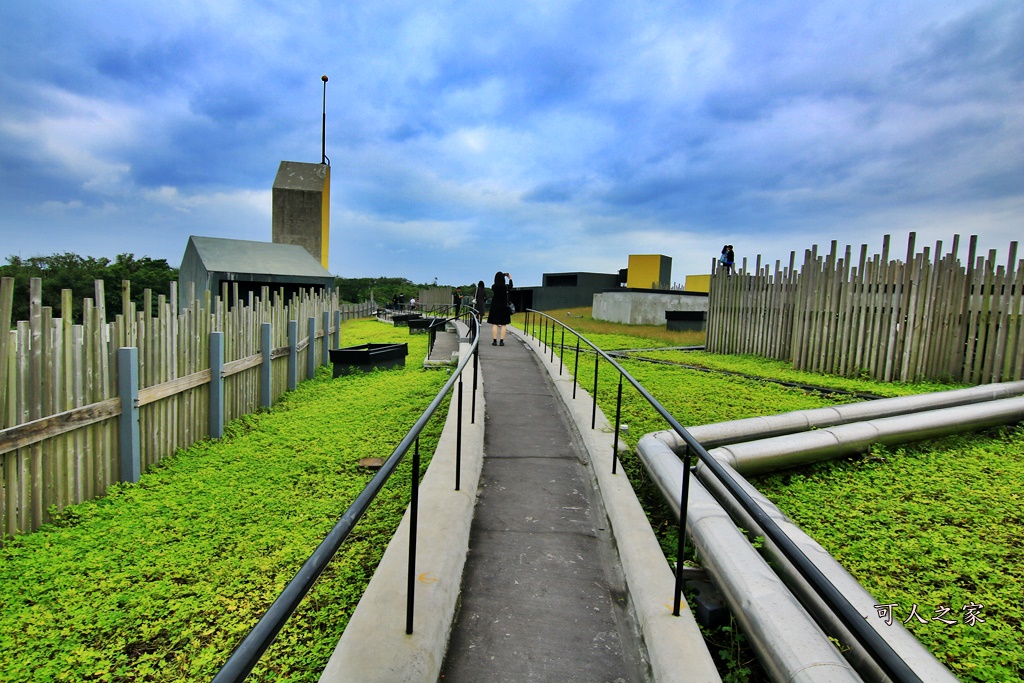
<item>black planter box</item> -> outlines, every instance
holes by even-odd
[[[432,328],[437,329],[443,329],[447,321],[443,318],[427,318],[410,319],[407,323],[411,334],[427,334]]]
[[[667,331],[705,331],[706,327],[707,311],[666,311],[665,314]]]
[[[369,343],[361,345],[329,350],[330,359],[333,365],[333,378],[349,374],[355,370],[370,371],[377,369],[389,369],[395,367],[404,367],[405,359],[408,354],[408,344],[404,343],[396,344]]]
[[[412,320],[420,319],[422,316],[418,313],[406,313],[402,314],[396,314],[391,317],[395,327],[404,326],[408,326],[409,322]]]

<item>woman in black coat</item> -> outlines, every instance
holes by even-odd
[[[486,288],[483,280],[479,280],[477,284],[474,297],[475,301],[474,305],[476,318],[478,322],[482,322],[484,308],[486,301]]]
[[[503,273],[499,271],[495,275],[494,282],[492,286],[492,299],[487,320],[492,326],[492,345],[499,345],[504,346],[504,340],[506,332],[506,327],[511,321],[511,315],[508,308],[509,294],[513,286],[513,282],[509,273]],[[508,285],[504,284],[507,277]]]

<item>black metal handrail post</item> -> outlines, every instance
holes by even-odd
[[[574,379],[579,376],[578,371],[580,348],[581,337],[577,334],[577,340],[575,354],[574,371],[573,375]],[[573,384],[573,392],[572,396],[574,400],[576,397],[578,382],[574,381]]]
[[[677,550],[675,580],[675,591],[673,605],[673,616],[679,616],[681,607],[683,584],[683,573],[685,557],[687,512],[689,488],[691,472],[691,450],[687,445],[685,449],[684,464],[680,502],[680,513],[678,525]]]
[[[407,590],[406,634],[413,634],[415,583],[415,566],[418,520],[419,473],[420,467],[419,438],[417,437],[414,448],[412,462],[412,478],[411,483],[410,506],[409,551],[408,557]]]
[[[459,492],[461,484],[461,465],[462,443],[462,425],[463,403],[463,383],[460,375],[457,390],[457,414],[456,447],[456,462],[455,485],[455,490]]]
[[[559,353],[559,377],[561,377],[563,372],[563,363],[564,345],[565,327],[562,327],[561,334],[561,339]]]
[[[592,418],[591,429],[596,428],[596,416],[598,396],[598,372],[600,360],[600,355],[595,354],[594,384],[593,385],[593,397]]]
[[[616,413],[614,436],[612,456],[612,474],[617,474],[617,457],[621,419],[621,411],[623,383],[622,375],[620,373],[617,392]]]
[[[473,358],[473,386],[471,394],[471,424],[475,424],[475,412],[476,396],[478,385],[479,357],[479,345],[477,345],[472,352]],[[479,336],[479,323],[476,324],[477,332],[477,336]]]

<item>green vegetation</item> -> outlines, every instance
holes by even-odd
[[[664,326],[650,325],[626,325],[596,320],[592,317],[591,308],[578,308],[552,310],[545,313],[578,331],[594,343],[605,350],[637,348],[652,348],[670,346],[685,346],[704,345],[706,335],[702,332],[684,332],[668,331]],[[514,323],[521,327],[525,318],[518,313]]]
[[[890,449],[875,447],[871,454],[777,473],[752,482],[843,564],[883,604],[895,604],[892,620],[909,621],[906,626],[963,681],[1024,680],[1024,608],[1020,599],[1024,586],[1019,570],[1024,562],[1019,534],[1024,505],[1019,489],[1024,475],[1024,428],[1016,427],[941,439]],[[811,393],[749,378],[626,359],[620,363],[685,426],[836,404],[853,399]],[[957,388],[952,385],[915,385],[844,379],[815,373],[798,373],[779,362],[752,357],[715,356],[706,353],[645,351],[639,355],[755,376],[891,396]],[[766,680],[746,648],[741,632],[734,626],[704,633],[728,681]],[[624,457],[623,466],[634,483],[670,561],[676,554],[675,522],[636,457]],[[622,421],[630,426],[625,439],[632,446],[641,435],[668,427],[631,387],[623,390]],[[637,328],[603,323],[603,330],[582,333],[608,350],[649,348],[650,339],[634,336]],[[617,375],[604,362],[599,373],[598,403],[613,421],[617,392]],[[593,355],[581,355],[578,376],[584,389],[593,389]],[[575,342],[566,337],[566,364],[572,370]],[[926,623],[912,617],[913,605]],[[576,311],[567,323],[575,326]]]
[[[641,357],[735,373],[739,373],[831,389],[872,394],[885,397],[891,397],[947,390],[967,385],[940,384],[928,382],[910,383],[895,382],[884,383],[868,379],[848,378],[806,371],[795,370],[785,361],[772,360],[754,356],[733,355],[725,356],[699,351],[645,351],[632,354]]]
[[[0,550],[0,679],[7,681],[209,681],[373,475],[357,465],[360,458],[388,456],[445,382],[445,372],[423,370],[413,359],[425,356],[427,338],[369,321],[349,321],[342,330],[346,345],[375,341],[402,341],[410,344],[410,362],[405,369],[352,374],[332,381],[328,367],[287,395],[273,409],[233,422],[222,440],[201,442],[145,474],[136,486],[116,486],[106,498],[67,508],[53,525],[6,542]],[[316,681],[407,506],[411,472],[406,458],[248,680]],[[445,422],[443,411],[429,423],[420,441],[426,467]]]
[[[166,461],[135,486],[117,487],[104,499],[66,509],[56,523],[0,547],[0,679],[7,681],[208,681],[370,477],[355,464],[360,457],[388,455],[445,380],[443,372],[424,372],[412,361],[406,369],[332,379],[326,369],[270,410],[233,423],[224,440],[202,443]],[[1024,429],[1017,427],[932,441],[761,477],[755,484],[844,564],[881,603],[898,605],[893,614],[964,681],[999,681],[1024,679],[1024,654],[1020,527],[1024,511],[1019,482],[1024,478]],[[316,681],[406,506],[410,473],[403,464],[249,680]],[[758,379],[625,359],[622,364],[685,425],[693,425],[834,404],[852,399],[805,392]],[[757,376],[892,396],[952,387],[887,384],[794,372],[773,360],[666,351],[663,359]],[[608,350],[693,345],[662,329],[655,339],[639,328],[594,321],[575,308],[572,316],[558,315]],[[765,680],[736,624],[705,634],[728,682]],[[669,559],[675,556],[675,523],[635,456],[622,462],[637,488]],[[410,361],[425,354],[426,337],[358,320],[344,326],[345,345],[394,339],[410,343]],[[662,420],[628,384],[623,390],[623,418],[631,445],[643,434],[667,428]],[[602,362],[597,400],[613,420],[618,377]],[[594,355],[581,354],[578,375],[585,390],[593,389]],[[431,453],[444,420],[438,415],[424,436],[422,453]],[[567,335],[566,367],[572,371],[575,343]],[[940,607],[949,607],[951,624],[936,621]],[[914,604],[925,624],[910,616]]]
[[[1003,681],[1024,679],[1024,604],[1024,582],[1019,571],[1024,564],[1024,546],[1019,535],[1024,514],[1020,483],[1024,478],[1024,428],[1020,425],[895,448],[875,447],[868,457],[822,463],[797,472],[778,473],[756,482],[757,487],[836,557],[881,604],[894,604],[891,619],[901,621],[964,681]]]
[[[131,296],[141,311],[145,289],[151,289],[156,295],[170,292],[170,283],[177,280],[178,270],[169,266],[165,259],[137,258],[131,253],[120,254],[112,261],[106,258],[84,257],[70,253],[24,258],[8,255],[6,265],[0,265],[0,277],[13,277],[15,282],[14,303],[12,321],[29,320],[29,279],[42,278],[42,305],[52,307],[56,314],[67,315],[61,308],[61,291],[68,288],[80,298],[73,301],[73,321],[81,324],[82,304],[81,297],[93,297],[95,280],[103,280],[108,322],[122,311],[121,282],[129,279],[132,285]]]

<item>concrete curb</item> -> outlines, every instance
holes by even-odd
[[[509,327],[510,331],[536,352],[551,377],[568,412],[574,421],[590,456],[588,460],[592,474],[596,480],[619,554],[632,607],[637,618],[651,667],[653,680],[660,683],[717,682],[721,679],[690,609],[684,600],[679,618],[672,614],[675,578],[646,516],[621,466],[617,466],[617,474],[611,474],[611,459],[614,446],[614,428],[598,408],[594,430],[590,427],[593,399],[581,386],[576,389],[576,398],[572,399],[574,380],[565,368],[559,377],[559,358],[552,360],[540,342],[515,328]]]
[[[390,683],[401,681],[436,683],[442,667],[460,590],[483,459],[484,416],[483,373],[477,375],[476,424],[470,424],[473,374],[472,361],[464,371],[461,475],[460,490],[454,491],[458,409],[458,386],[454,387],[447,419],[436,450],[419,489],[419,523],[417,533],[415,608],[412,634],[405,634],[409,532],[409,510],[405,515],[319,680],[323,683],[350,681]],[[461,343],[460,356],[469,355],[470,343]]]

